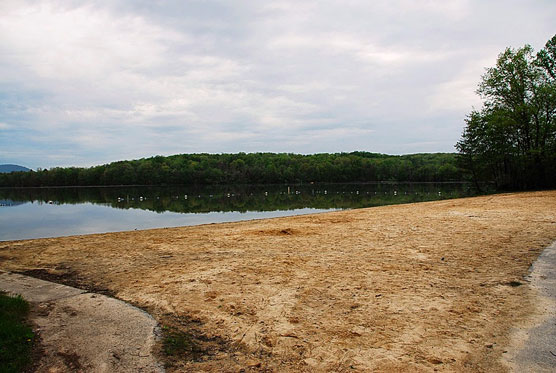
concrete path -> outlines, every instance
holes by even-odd
[[[67,372],[84,371],[107,372],[162,372],[163,368],[152,355],[152,350],[157,338],[157,323],[150,315],[126,303],[103,295],[91,293],[71,287],[17,274],[0,271],[0,290],[20,295],[32,304],[31,319],[37,325],[43,349],[43,355],[37,367],[37,372]]]
[[[556,241],[551,246],[547,247],[539,257],[532,267],[529,277],[530,283],[533,288],[537,290],[540,296],[539,301],[539,306],[542,312],[542,316],[537,323],[530,328],[521,332],[523,340],[521,344],[521,348],[511,357],[510,362],[514,371],[519,372],[556,372]]]

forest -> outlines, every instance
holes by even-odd
[[[0,186],[7,187],[83,186],[124,185],[197,185],[220,184],[270,184],[324,182],[328,183],[392,181],[405,182],[435,182],[464,181],[464,171],[458,165],[458,155],[453,153],[414,154],[398,156],[364,152],[352,152],[350,153],[318,154],[306,155],[286,153],[191,154],[184,154],[169,156],[158,156],[136,160],[120,161],[88,168],[66,167],[24,172],[0,174]]]
[[[530,45],[517,49],[508,48],[498,56],[496,66],[486,70],[477,92],[484,100],[483,107],[470,113],[466,120],[466,126],[461,139],[456,146],[461,156],[461,164],[476,181],[493,181],[498,188],[511,189],[540,189],[556,187],[556,34],[546,44],[536,55]]]

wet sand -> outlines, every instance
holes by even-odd
[[[158,320],[191,333],[198,346],[193,359],[174,362],[175,370],[236,371],[242,369],[258,371],[370,370],[393,371],[428,371],[433,370],[504,371],[508,369],[502,358],[507,351],[513,326],[540,315],[535,289],[529,286],[525,277],[530,266],[544,248],[556,239],[556,191],[510,194],[392,206],[245,222],[22,241],[0,242],[0,269],[15,271],[34,270],[36,274],[49,275],[93,289],[103,289],[121,299],[146,309]]]

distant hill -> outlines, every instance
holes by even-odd
[[[400,155],[389,155],[359,151],[348,153],[322,153],[309,155],[288,153],[184,154],[169,156],[156,156],[149,158],[117,162],[88,168],[68,167],[56,167],[35,172],[0,173],[0,187],[86,186],[103,185],[204,185],[227,184],[274,184],[297,183],[396,182],[444,182],[465,181],[465,176],[459,167],[457,153],[439,153]]]
[[[1,164],[0,167],[0,173],[20,172],[24,172],[31,171],[29,168],[17,165],[9,164]]]

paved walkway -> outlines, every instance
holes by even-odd
[[[37,368],[37,372],[67,372],[84,371],[107,372],[163,372],[162,368],[152,355],[152,349],[156,341],[156,321],[145,312],[126,303],[103,295],[91,293],[71,287],[17,274],[0,271],[0,290],[21,295],[32,304],[31,318],[37,326],[44,352]]]
[[[509,360],[516,372],[556,372],[556,241],[551,246],[547,247],[539,257],[533,266],[529,276],[531,286],[536,289],[541,297],[539,300],[539,305],[542,309],[543,316],[540,322],[525,331],[525,340],[522,348]]]

